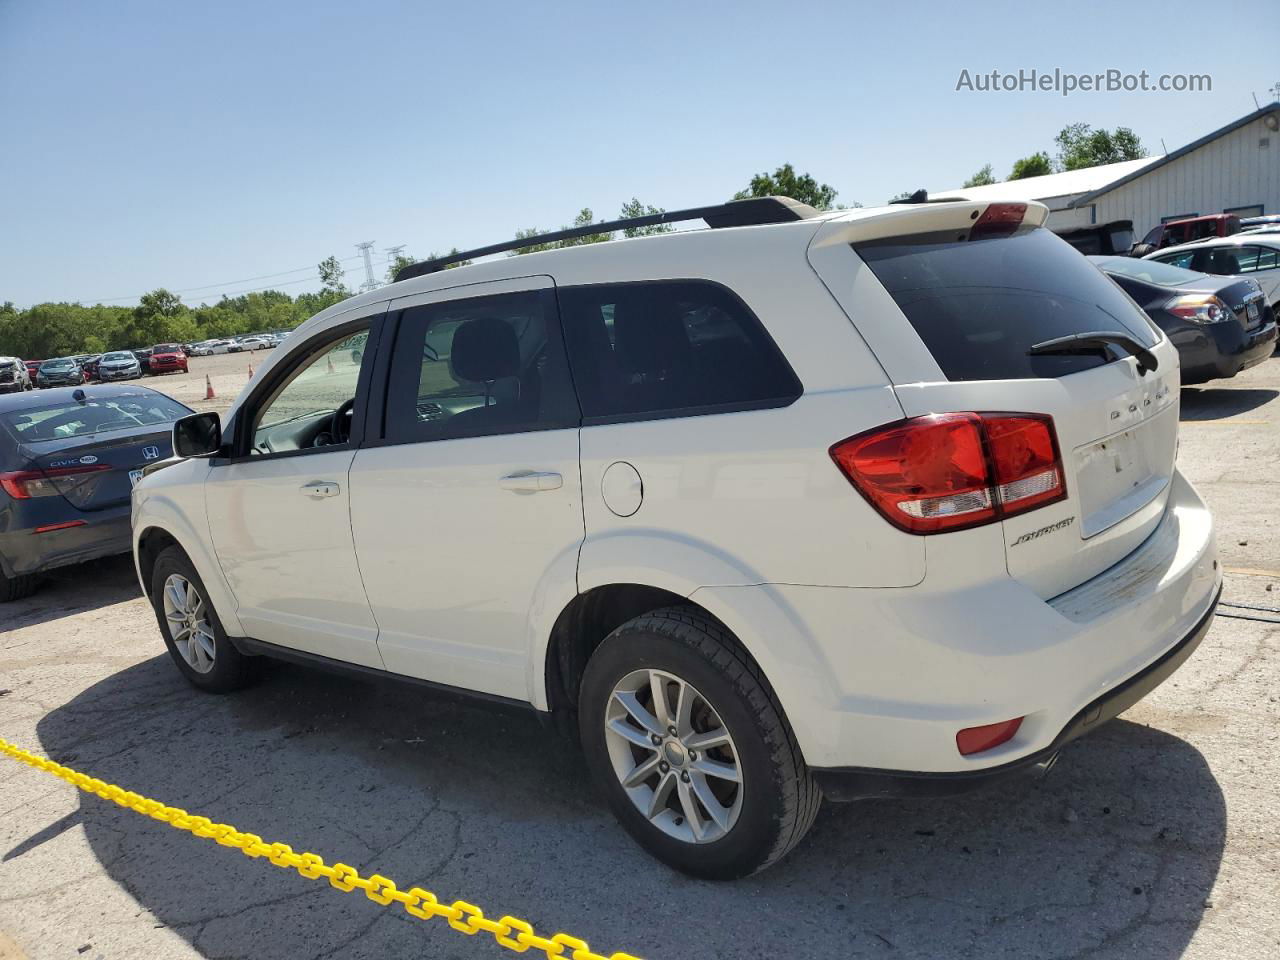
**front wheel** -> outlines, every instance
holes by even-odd
[[[163,550],[156,561],[152,576],[151,599],[166,646],[177,667],[191,684],[208,692],[223,693],[240,689],[252,681],[256,665],[254,660],[243,655],[230,642],[207,595],[203,584],[186,554],[176,545]]]
[[[579,722],[587,763],[623,827],[652,855],[677,870],[706,879],[737,879],[771,866],[802,839],[815,818],[821,798],[773,691],[753,661],[723,626],[692,607],[671,607],[637,617],[615,630],[590,657],[580,689]]]

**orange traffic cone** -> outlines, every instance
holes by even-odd
[[[210,400],[215,399],[215,393],[209,375],[206,375],[206,391],[205,400]]]

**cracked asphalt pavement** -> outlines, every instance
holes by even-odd
[[[0,737],[134,791],[371,873],[529,920],[544,934],[565,930],[606,954],[619,949],[647,958],[827,957],[960,958],[1258,958],[1280,956],[1280,612],[1280,358],[1234,379],[1184,391],[1180,464],[1217,512],[1228,603],[1196,655],[1169,682],[1118,720],[1067,748],[1050,775],[951,800],[826,805],[807,841],[779,866],[747,881],[714,885],[676,875],[639,852],[593,792],[573,746],[527,718],[437,698],[418,689],[276,665],[255,689],[221,698],[191,690],[169,661],[126,557],[62,570],[33,598],[0,608]],[[426,923],[151,821],[0,757],[0,960],[59,958],[482,958],[508,955],[485,936],[465,938],[438,920]]]

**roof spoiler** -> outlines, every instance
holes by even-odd
[[[711,228],[774,224],[804,220],[818,215],[819,210],[788,197],[770,196],[735,200],[717,205],[686,209],[593,224],[533,235],[407,265],[396,272],[395,281],[399,281],[437,272],[457,263],[508,251],[618,230],[697,220],[703,220]]]

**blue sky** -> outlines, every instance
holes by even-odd
[[[0,1],[0,301],[125,299],[163,284],[195,303],[270,283],[249,278],[311,266],[326,256],[355,257],[355,242],[374,239],[377,251],[403,243],[413,255],[504,240],[520,227],[555,228],[586,205],[605,218],[632,196],[669,209],[726,199],[755,173],[789,161],[838,188],[840,202],[879,203],[903,189],[954,187],[988,161],[1002,177],[1016,158],[1052,146],[1053,134],[1070,121],[1133,127],[1151,151],[1171,150],[1251,110],[1280,78],[1273,54],[1280,42],[1276,0],[1216,4],[1210,25],[1203,4],[855,3],[431,3],[228,0],[217,3]],[[1210,73],[1209,93],[957,93],[959,73],[1032,68],[1086,73],[1103,70]],[[314,289],[313,272],[276,277],[286,292]]]

